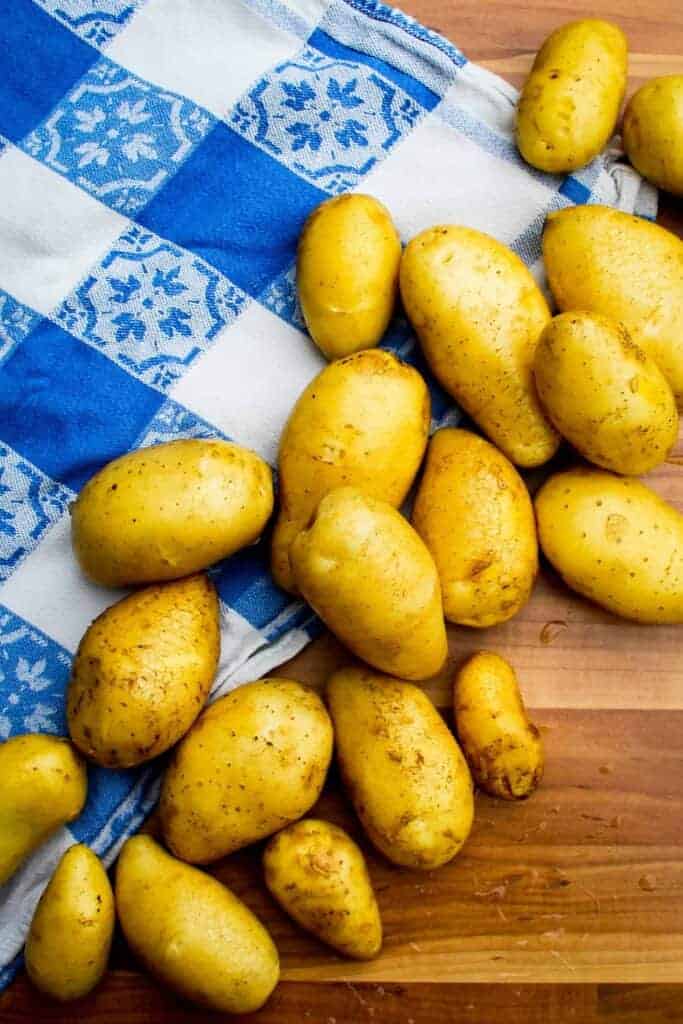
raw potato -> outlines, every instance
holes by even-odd
[[[296,535],[307,526],[321,498],[333,488],[347,484],[359,487],[370,495],[384,500],[397,507],[402,504],[418,470],[427,443],[430,420],[430,401],[427,386],[418,372],[385,350],[372,350],[359,353],[326,367],[305,390],[298,400],[282,435],[279,459],[280,513],[273,536],[272,553],[272,571],[277,584],[291,592],[296,592],[289,560],[289,548]]]
[[[214,587],[204,574],[139,590],[107,609],[92,623],[81,641],[74,663],[67,698],[67,715],[71,740],[86,756],[105,767],[120,768],[133,766],[154,758],[176,743],[189,729],[206,701],[218,664],[220,648],[219,605]]]
[[[99,858],[86,845],[78,844],[69,848],[62,857],[36,908],[26,940],[25,963],[28,975],[35,986],[48,995],[60,1001],[77,999],[89,993],[101,979],[106,969],[115,923],[114,898],[107,874]]]
[[[536,395],[532,371],[533,356],[540,332],[551,319],[547,303],[526,266],[510,249],[486,234],[460,226],[440,226],[423,231],[408,244],[401,263],[400,284],[404,306],[435,376],[511,461],[526,468],[547,462],[557,449],[560,440],[544,415]]]
[[[172,857],[148,835],[139,835],[127,840],[119,857],[116,874],[116,909],[126,940],[133,951],[153,974],[184,997],[204,1007],[221,1012],[244,1014],[258,1010],[269,997],[279,979],[279,960],[277,950],[269,934],[252,912],[225,886],[211,876]]]
[[[676,195],[683,196],[683,74],[660,77],[650,80],[637,91],[628,103],[624,116],[623,129],[624,147],[630,161],[637,170],[657,186]]]
[[[84,763],[69,741],[54,736],[35,733],[13,737],[0,744],[0,879],[1,886],[13,875],[23,860],[42,844],[60,827],[78,817],[85,803],[87,792],[87,777]]]
[[[313,340],[330,360],[378,345],[387,328],[397,296],[401,246],[399,237],[388,210],[375,198],[361,194],[345,194],[327,200],[319,205],[307,219],[299,242],[297,264],[297,284],[303,315]]]
[[[475,781],[482,788],[492,795],[509,800],[525,799],[537,788],[544,770],[544,752],[538,729],[528,720],[515,672],[506,660],[494,653],[483,651],[473,655],[457,673],[454,688],[454,704],[457,732]]]
[[[266,885],[283,909],[303,927],[336,949],[343,955],[363,960],[377,956],[382,944],[382,927],[376,900],[363,856],[359,848],[343,830],[327,822],[308,818],[291,825],[272,838],[265,849],[263,859]]]
[[[567,173],[584,166],[601,152],[614,132],[626,85],[628,47],[626,37],[617,25],[598,19],[585,19],[564,24],[547,38],[537,55],[531,72],[522,90],[517,110],[517,145],[524,159],[535,168],[551,173]]]
[[[84,572],[97,583],[115,587],[174,579],[197,572],[258,539],[271,513],[273,504],[272,471],[257,454],[227,441],[187,439],[136,450],[109,463],[88,481],[71,509],[73,548]]]
[[[460,748],[431,701],[418,686],[362,668],[346,668],[335,672],[327,683],[327,700],[334,725],[337,756],[343,780],[358,815],[370,839],[384,855],[396,864],[429,871],[453,859],[469,835],[473,818],[473,791],[469,769]]]
[[[683,242],[670,232],[644,219],[599,205],[586,205],[567,209],[548,215],[543,238],[543,256],[550,286],[560,311],[584,310],[602,314],[624,323],[634,341],[655,360],[671,385],[680,410],[683,404]]]
[[[290,548],[290,558],[295,580],[300,591],[330,629],[357,655],[378,669],[412,680],[426,679],[440,670],[447,656],[447,643],[438,575],[433,559],[421,538],[400,513],[388,504],[370,497],[356,488],[344,487],[332,491],[321,501],[309,529],[300,533]]]
[[[654,360],[632,341],[628,332],[622,324],[594,313],[572,312],[556,316],[542,334],[536,351],[534,369],[539,396],[553,425],[588,461],[622,474],[638,475],[646,472],[665,460],[678,438],[678,415],[674,397],[666,379]]]
[[[535,503],[541,547],[546,556],[571,588],[620,616],[644,623],[683,623],[683,515],[638,480],[588,468],[577,468],[552,476],[536,495]]]
[[[320,795],[332,754],[333,735],[330,719],[317,693],[288,679],[267,678],[242,686],[217,701],[205,711],[177,749],[164,778],[159,808],[165,840],[173,854],[193,863],[208,863],[268,836],[307,813]]]
[[[488,627],[507,620],[517,613],[529,598],[538,568],[537,540],[533,508],[526,486],[509,460],[486,440],[466,430],[447,428],[436,432],[429,445],[425,468],[413,506],[412,522],[433,556],[440,577],[445,617],[454,623],[477,627]]]

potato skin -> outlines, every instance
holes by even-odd
[[[100,980],[106,970],[115,922],[114,898],[107,874],[97,855],[81,843],[69,848],[62,857],[36,908],[28,933],[25,949],[26,970],[33,984],[43,992],[55,999],[65,1001],[79,998],[90,992]]]
[[[342,778],[359,818],[373,844],[392,862],[407,867],[430,870],[450,861],[461,848],[469,834],[473,818],[473,788],[469,769],[459,746],[429,698],[418,686],[365,669],[348,667],[335,672],[328,681],[326,695],[335,730],[336,752]]]
[[[601,314],[623,323],[634,341],[653,358],[668,380],[680,410],[683,403],[683,242],[661,227],[641,218],[599,205],[584,205],[552,213],[547,218],[543,238],[543,256],[551,290],[560,311],[584,310]]]
[[[643,623],[683,623],[683,515],[638,480],[590,468],[577,468],[551,476],[536,495],[535,504],[540,542],[543,552],[571,588],[617,615]]]
[[[536,350],[534,369],[539,396],[553,425],[585,458],[599,466],[624,474],[637,475],[647,472],[666,459],[678,438],[678,415],[674,397],[666,379],[654,360],[632,341],[628,332],[622,324],[594,313],[572,312],[556,316],[543,332]]]
[[[166,843],[176,856],[194,863],[209,863],[269,835],[306,814],[320,795],[332,754],[333,737],[331,722],[322,702],[314,691],[288,679],[267,678],[237,688],[207,708],[177,748],[163,780],[160,804],[161,822]]]
[[[294,920],[345,956],[363,960],[370,959],[379,953],[382,942],[382,925],[376,900],[363,855],[358,847],[342,829],[325,821],[308,818],[291,825],[275,835],[266,846],[263,858],[266,885],[273,896]]]
[[[175,579],[201,570],[258,539],[273,509],[272,474],[267,464],[255,453],[223,440],[187,439],[136,450],[110,462],[86,483],[71,509],[73,548],[83,571],[98,584],[116,587]]]
[[[338,361],[325,368],[304,391],[294,407],[281,439],[279,461],[280,510],[272,541],[272,571],[276,582],[285,590],[296,592],[289,561],[289,546],[298,533],[307,526],[322,497],[335,487],[347,484],[359,487],[370,495],[385,500],[397,508],[403,502],[418,470],[427,443],[430,421],[430,399],[427,387],[419,372],[384,350],[367,350]]]
[[[174,858],[148,835],[137,835],[127,840],[118,859],[115,884],[116,910],[128,945],[152,973],[187,999],[212,1010],[236,1014],[250,1013],[263,1006],[279,979],[279,960],[277,950],[269,934],[252,912],[225,886],[209,875]]]
[[[297,284],[302,311],[309,331],[315,343],[329,359],[340,358],[360,350],[374,347],[379,343],[389,323],[397,296],[401,246],[399,237],[388,210],[373,196],[351,193],[334,197],[321,203],[307,219],[299,243],[297,258]]]
[[[448,655],[439,579],[433,559],[421,538],[400,513],[385,502],[377,501],[355,488],[345,487],[330,492],[321,502],[309,529],[301,532],[290,547],[290,559],[298,589],[333,632],[357,655],[378,669],[410,679],[425,679],[439,671]]]
[[[171,747],[186,733],[205,704],[218,664],[220,649],[219,604],[215,589],[204,573],[139,590],[107,609],[92,623],[80,643],[74,662],[67,697],[67,718],[72,741],[88,758],[108,768],[130,767],[152,759]]]
[[[649,81],[636,92],[628,103],[624,116],[623,133],[624,148],[631,163],[644,176],[660,188],[679,196],[683,196],[683,74],[658,77]]]
[[[509,800],[526,799],[538,786],[544,770],[544,750],[538,730],[529,720],[522,700],[516,675],[511,665],[496,653],[482,651],[473,655],[457,673],[454,684],[454,710],[457,733],[476,784],[493,796]]]
[[[566,173],[584,166],[602,151],[614,131],[625,89],[628,51],[626,37],[617,25],[598,19],[585,19],[564,24],[548,37],[539,51],[520,97],[517,114],[517,144],[522,157],[535,168],[551,173]]]
[[[525,484],[509,460],[489,442],[467,430],[446,428],[436,432],[430,441],[425,466],[413,507],[412,522],[433,556],[440,577],[445,617],[453,623],[483,628],[508,620],[520,610],[529,598],[538,569],[538,552],[533,507]]]
[[[533,354],[541,331],[551,318],[547,303],[528,269],[510,249],[488,235],[472,229],[453,225],[433,227],[417,235],[406,247],[401,263],[400,284],[403,302],[431,368],[438,380],[514,464],[528,467],[540,465],[554,455],[560,440],[544,415],[536,395],[532,371]]]

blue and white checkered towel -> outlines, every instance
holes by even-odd
[[[612,153],[566,179],[544,176],[520,162],[512,137],[515,90],[465,58],[452,44],[401,13],[372,0],[0,0],[0,738],[28,731],[65,732],[64,693],[72,654],[91,619],[120,595],[85,582],[70,553],[68,505],[90,474],[129,448],[187,436],[226,436],[254,449],[274,465],[280,431],[296,397],[324,362],[303,331],[294,288],[295,243],[305,216],[321,199],[350,189],[372,193],[388,205],[404,239],[436,222],[459,222],[485,230],[513,247],[540,274],[540,233],[546,211],[593,200],[654,216],[657,195]],[[0,985],[10,979],[37,898],[60,854],[76,839],[108,859],[143,819],[157,796],[157,770],[149,767],[124,773],[91,768],[88,804],[79,819],[48,842],[5,887],[0,897]],[[300,649],[316,631],[311,611],[276,589],[269,579],[265,545],[238,554],[214,571],[223,610],[223,653],[215,694],[267,672]],[[386,343],[408,360],[420,362],[406,323],[396,319]],[[442,423],[458,415],[444,394],[433,388],[435,421]]]

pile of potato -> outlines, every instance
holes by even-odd
[[[291,679],[267,678],[244,685],[203,710],[220,661],[219,601],[205,568],[260,538],[273,510],[272,473],[259,456],[227,441],[184,440],[132,452],[107,465],[86,484],[72,510],[74,551],[85,574],[102,585],[138,587],[91,623],[75,656],[67,700],[70,742],[42,734],[12,738],[0,746],[0,884],[58,828],[78,816],[86,800],[85,758],[111,769],[139,765],[175,747],[163,779],[158,817],[166,849],[148,834],[128,839],[117,860],[115,894],[97,856],[81,844],[65,852],[34,914],[26,946],[26,968],[37,987],[61,1000],[84,995],[105,971],[116,916],[133,951],[158,977],[185,996],[213,1009],[244,1014],[261,1006],[279,980],[278,952],[263,925],[233,893],[199,868],[265,838],[264,879],[272,895],[297,922],[347,957],[370,958],[382,947],[382,925],[363,854],[345,831],[308,815],[323,787],[334,749],[344,785],[371,843],[395,865],[432,870],[453,859],[467,839],[473,821],[473,781],[495,797],[527,798],[539,783],[545,761],[539,734],[527,717],[513,668],[494,652],[479,652],[461,666],[453,685],[455,736],[418,684],[441,670],[448,657],[445,620],[478,629],[509,620],[528,602],[538,570],[538,543],[570,587],[606,608],[641,623],[683,622],[683,517],[634,477],[665,460],[677,437],[683,390],[683,242],[651,223],[599,206],[568,208],[548,216],[542,248],[557,317],[522,261],[500,242],[468,227],[436,225],[411,240],[403,252],[389,213],[371,196],[349,194],[324,202],[309,218],[301,239],[297,272],[301,303],[311,337],[332,361],[300,395],[282,435],[279,462],[279,511],[272,538],[272,573],[279,586],[304,598],[359,660],[329,678],[325,699]],[[613,131],[625,83],[626,44],[618,28],[589,20],[562,28],[544,44],[519,104],[519,146],[528,161],[554,172],[579,166],[597,153]],[[668,187],[681,187],[681,163],[657,155],[657,134],[669,130],[657,111],[680,109],[680,82],[646,86],[628,108],[625,137],[636,165]],[[420,374],[379,345],[400,291],[403,305],[434,375],[486,436],[464,429],[441,429],[429,440],[430,394]],[[533,502],[518,469],[543,465],[555,454],[564,437],[586,462],[549,476]],[[399,512],[421,469],[410,520]]]

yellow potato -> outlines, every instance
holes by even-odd
[[[283,909],[303,927],[336,949],[343,955],[359,959],[370,959],[378,954],[382,941],[382,925],[376,900],[363,856],[359,848],[343,830],[327,822],[308,818],[291,825],[273,837],[265,849],[263,859],[266,885]]]
[[[542,464],[555,453],[560,440],[545,417],[537,400],[531,366],[538,337],[551,317],[546,301],[527,268],[511,250],[490,236],[463,226],[438,226],[422,232],[407,245],[401,262],[400,285],[404,305],[434,375],[513,463],[529,467]]]
[[[620,616],[644,623],[683,623],[683,516],[640,481],[589,468],[578,468],[553,475],[536,495],[535,503],[540,541],[543,552],[571,588]]]
[[[624,115],[623,130],[624,147],[630,161],[639,172],[659,187],[676,195],[683,196],[683,74],[658,77],[651,80],[641,87],[629,101]]]
[[[421,689],[404,681],[375,673],[366,668],[346,668],[335,672],[327,683],[327,699],[335,731],[337,758],[344,783],[358,815],[370,839],[385,856],[398,865],[427,870],[437,868],[453,858],[465,842],[473,821],[473,797],[471,776],[463,754],[435,707]]]
[[[655,360],[666,377],[675,395],[679,408],[683,406],[683,242],[670,232],[644,219],[598,205],[585,205],[566,209],[549,215],[543,237],[543,254],[550,286],[560,311],[584,310],[602,314],[624,323],[634,341]]]
[[[454,623],[477,627],[488,627],[507,620],[517,613],[529,598],[538,568],[538,555],[534,513],[526,486],[508,459],[486,440],[466,430],[448,428],[436,431],[429,445],[425,468],[413,506],[412,522],[433,556],[440,577],[445,617]]]
[[[300,533],[290,548],[290,560],[298,588],[326,624],[354,653],[377,668],[413,680],[428,678],[440,670],[447,656],[447,643],[438,575],[433,559],[421,538],[400,513],[385,502],[379,501],[354,488],[344,487],[330,492],[321,502],[309,529]]]
[[[454,709],[457,732],[475,781],[482,788],[492,795],[510,800],[525,799],[536,789],[542,777],[544,766],[543,745],[537,728],[528,719],[514,670],[506,660],[494,653],[483,651],[473,655],[457,673],[454,688]]]
[[[272,573],[277,583],[286,590],[295,592],[289,560],[289,546],[298,533],[306,527],[321,498],[333,488],[349,483],[397,507],[403,502],[418,470],[427,443],[430,420],[430,399],[426,384],[418,372],[384,350],[371,350],[358,353],[325,368],[305,390],[298,400],[282,435],[279,459],[280,513],[273,536],[272,555]]]
[[[49,996],[61,1001],[76,999],[88,994],[99,981],[106,970],[115,922],[114,898],[107,874],[97,855],[81,843],[69,848],[62,857],[36,908],[27,937],[25,949],[25,963],[27,972],[34,985]]]
[[[215,878],[172,857],[148,835],[138,835],[126,841],[118,860],[115,885],[116,907],[123,932],[131,949],[154,975],[184,997],[209,1009],[226,1013],[247,1014],[259,1009],[271,994],[279,978],[279,960],[277,950],[268,932],[245,904]]]
[[[87,482],[71,509],[73,546],[83,571],[100,585],[121,586],[174,579],[199,571],[258,539],[273,509],[272,474],[266,463],[253,452],[226,441],[188,439],[136,450],[109,463]]]
[[[87,757],[108,768],[131,767],[156,757],[177,742],[186,733],[204,705],[217,668],[220,649],[219,606],[215,588],[204,574],[139,590],[107,609],[92,623],[80,643],[74,663],[67,698],[67,715],[71,740]]]
[[[78,817],[85,803],[87,792],[87,775],[83,761],[68,741],[54,736],[35,733],[17,736],[0,743],[0,832],[0,886],[8,880],[26,857],[42,844],[60,827]]]
[[[208,863],[267,836],[306,814],[320,795],[332,754],[333,735],[330,719],[317,693],[289,679],[268,678],[240,687],[214,703],[201,716],[177,749],[163,781],[160,812],[165,841],[174,854],[193,863]]]
[[[571,172],[587,164],[603,150],[614,131],[625,89],[627,69],[627,41],[619,26],[599,19],[585,19],[564,24],[547,38],[537,55],[531,72],[522,90],[517,110],[517,142],[520,153],[529,164],[543,171],[554,173]]]
[[[666,379],[654,360],[632,341],[628,332],[622,324],[595,313],[569,312],[555,317],[542,334],[536,351],[534,369],[539,396],[553,425],[585,458],[602,467],[624,474],[641,475],[664,461],[678,438],[678,415],[674,397]]]
[[[396,299],[401,248],[400,239],[387,209],[372,196],[355,193],[348,193],[327,200],[320,204],[307,219],[299,242],[297,262],[297,284],[302,311],[309,331],[316,344],[329,359],[335,359],[379,344],[388,325]]]

